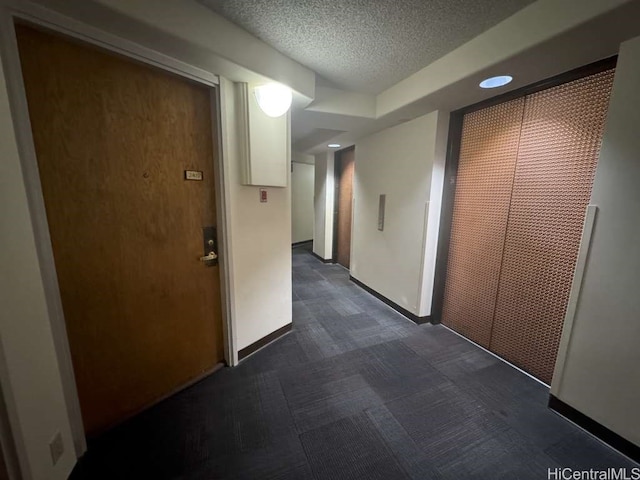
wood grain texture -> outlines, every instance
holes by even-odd
[[[30,116],[69,341],[85,427],[88,435],[113,425],[209,369],[223,358],[220,288],[218,267],[205,267],[198,259],[203,254],[202,227],[216,224],[215,209],[212,130],[209,89],[167,73],[58,36],[17,25],[17,35]],[[186,169],[203,171],[204,181],[184,181]]]
[[[337,224],[338,228],[337,239],[337,262],[348,269],[350,268],[350,257],[352,214],[353,192],[353,179],[355,167],[355,149],[351,149],[340,153],[339,189],[338,208],[338,219]]]

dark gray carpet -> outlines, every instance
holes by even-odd
[[[441,326],[415,325],[349,281],[347,271],[340,266],[321,264],[304,247],[293,250],[293,332],[253,355],[236,368],[226,368],[93,441],[73,473],[72,479],[385,479],[544,479],[548,468],[563,467],[578,469],[637,466],[547,409],[548,389]]]

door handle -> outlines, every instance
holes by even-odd
[[[205,262],[205,263],[211,261],[215,260],[219,257],[217,255],[214,251],[210,251],[208,255],[200,257],[200,261]]]

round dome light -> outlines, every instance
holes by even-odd
[[[513,79],[513,77],[508,75],[501,76],[497,76],[486,79],[482,81],[479,85],[481,88],[488,89],[501,87],[510,83]]]
[[[286,113],[291,106],[293,97],[291,89],[283,85],[275,83],[268,84],[255,87],[254,92],[258,104],[265,114],[271,117],[279,117]]]

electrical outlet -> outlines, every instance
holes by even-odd
[[[64,446],[61,434],[62,433],[58,432],[56,434],[49,444],[53,465],[56,465],[58,461],[64,452]]]

